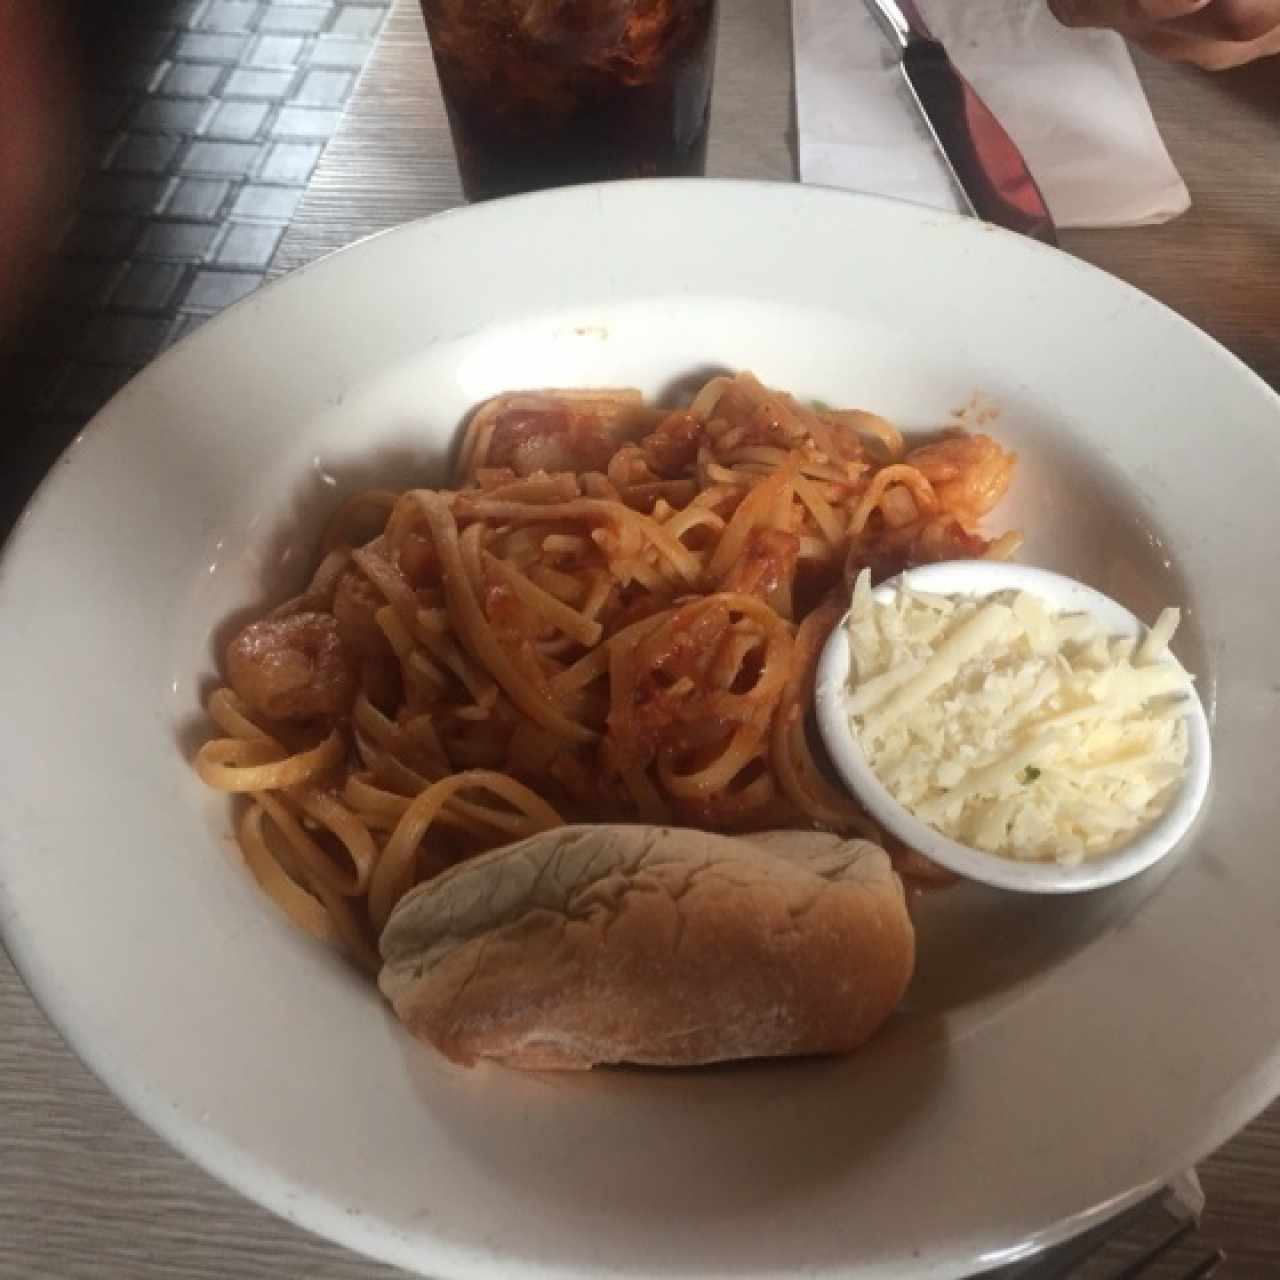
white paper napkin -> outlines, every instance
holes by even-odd
[[[1163,222],[1188,209],[1190,197],[1162,142],[1123,40],[1112,32],[1064,29],[1050,14],[1046,0],[918,0],[934,32],[1022,150],[1058,226],[1121,226]],[[892,195],[938,208],[962,207],[898,69],[897,53],[861,0],[793,0],[800,172],[805,182]]]

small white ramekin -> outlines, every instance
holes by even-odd
[[[815,694],[818,726],[835,769],[870,815],[897,839],[960,876],[1010,890],[1035,893],[1070,893],[1111,885],[1141,873],[1172,851],[1189,829],[1206,796],[1211,770],[1211,747],[1208,721],[1199,697],[1192,693],[1187,715],[1188,753],[1186,773],[1167,809],[1156,822],[1114,850],[1068,867],[1055,861],[1021,860],[991,853],[954,841],[914,816],[894,799],[869,766],[847,709],[852,661],[847,635],[847,614],[828,639],[817,668]],[[926,593],[983,597],[1010,589],[1034,594],[1056,611],[1092,613],[1109,636],[1145,635],[1145,625],[1119,603],[1073,579],[1041,569],[1011,563],[975,560],[946,562],[913,569],[874,588],[873,597],[886,601],[903,584]]]

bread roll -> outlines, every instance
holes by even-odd
[[[865,841],[795,831],[733,838],[680,829],[639,826],[568,826],[477,857],[414,889],[397,905],[383,933],[380,986],[409,1030],[460,1064],[486,1057],[529,1069],[587,1068],[598,1063],[688,1066],[741,1058],[848,1052],[865,1042],[894,1010],[913,972],[914,935],[900,882],[883,850]]]

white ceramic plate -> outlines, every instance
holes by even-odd
[[[1274,850],[1280,695],[1275,654],[1274,548],[1280,541],[1280,401],[1227,353],[1161,306],[1066,256],[966,220],[886,202],[788,186],[657,182],[571,190],[480,207],[400,229],[319,263],[220,316],[126,387],[61,461],[12,538],[0,577],[0,924],[17,965],[75,1050],[141,1116],[204,1166],[284,1215],[358,1249],[438,1277],[938,1277],[990,1266],[1085,1226],[1225,1140],[1280,1089],[1280,861]],[[1035,900],[970,885],[933,898],[920,925],[920,968],[903,1013],[869,1049],[849,1059],[676,1074],[615,1072],[547,1077],[454,1069],[408,1040],[361,978],[280,920],[236,859],[225,801],[203,792],[186,761],[207,730],[199,709],[229,617],[300,582],[322,514],[355,485],[430,480],[468,406],[509,386],[633,384],[655,393],[720,366],[745,367],[798,394],[876,409],[911,427],[934,426],[977,394],[1002,411],[992,428],[1023,456],[1015,491],[998,522],[1027,529],[1026,559],[1086,580],[1146,618],[1167,601],[1187,610],[1178,646],[1215,721],[1215,784],[1206,814],[1181,853],[1127,886],[1075,898]]]

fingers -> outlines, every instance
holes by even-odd
[[[1280,0],[1215,0],[1211,5],[1179,20],[1170,23],[1170,27],[1181,34],[1199,36],[1214,40],[1236,43],[1251,43],[1268,35],[1280,25]]]
[[[1261,58],[1280,53],[1280,27],[1258,40],[1250,41],[1234,41],[1189,35],[1167,30],[1155,30],[1135,37],[1135,42],[1157,56],[1169,61],[1188,63],[1209,71],[1220,71],[1247,64]]]
[[[1280,52],[1280,0],[1048,0],[1053,13],[1068,27],[1105,27],[1119,32],[1161,58],[1193,64],[1212,71],[1238,66]]]
[[[1075,27],[1108,27],[1129,35],[1144,32],[1157,24],[1185,19],[1202,11],[1213,0],[1050,0],[1052,11],[1065,25]]]

